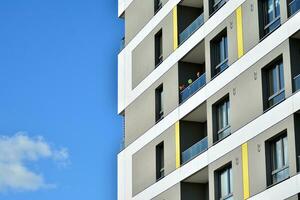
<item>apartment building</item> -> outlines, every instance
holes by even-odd
[[[118,113],[124,117],[124,139],[121,151],[118,155],[118,200],[240,200],[244,199],[263,200],[300,200],[300,53],[300,0],[119,0],[118,16],[125,21],[125,33],[118,59]]]

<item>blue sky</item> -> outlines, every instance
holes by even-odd
[[[56,199],[89,200],[108,200],[117,198],[117,165],[116,156],[119,150],[122,133],[122,120],[117,114],[117,55],[119,47],[119,42],[123,35],[123,21],[117,18],[117,0],[108,1],[98,0],[53,0],[49,1],[35,0],[0,0],[0,146],[0,166],[10,170],[7,163],[11,163],[15,166],[27,171],[31,177],[42,178],[42,183],[32,188],[27,188],[23,185],[15,182],[9,184],[0,179],[0,199],[11,200],[52,200]],[[9,153],[19,155],[12,157],[6,157]],[[3,178],[9,174],[2,174]]]

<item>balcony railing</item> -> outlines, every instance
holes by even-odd
[[[125,37],[123,37],[120,42],[120,53],[125,47]]]
[[[288,6],[288,10],[289,16],[291,16],[295,14],[300,8],[300,0],[294,0],[290,2]]]
[[[198,142],[182,153],[182,164],[186,163],[194,158],[198,155],[202,153],[203,152],[208,149],[208,140],[206,136],[205,138],[204,138]]]
[[[179,44],[181,44],[186,40],[198,29],[204,24],[204,19],[203,12],[199,17],[195,18],[197,19],[193,21],[185,30],[180,33],[179,38]]]
[[[204,73],[186,88],[182,91],[180,93],[180,103],[183,102],[191,96],[197,91],[201,88],[206,84],[206,77],[205,73]]]
[[[300,74],[295,77],[294,78],[294,88],[295,92],[299,90],[300,90]]]

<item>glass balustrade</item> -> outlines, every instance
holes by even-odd
[[[206,84],[206,77],[205,73],[203,74],[187,87],[180,92],[180,102],[183,102],[191,96],[202,87]]]
[[[208,140],[206,136],[205,138],[204,138],[198,142],[182,153],[182,164],[183,164],[191,160],[203,152],[208,149]]]
[[[204,24],[204,20],[203,13],[190,24],[185,30],[180,33],[179,38],[179,44],[181,44],[186,40],[198,29]]]
[[[294,78],[294,87],[295,91],[298,91],[300,88],[300,74],[295,77]]]

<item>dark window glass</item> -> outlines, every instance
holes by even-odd
[[[211,59],[213,74],[212,72],[212,77],[216,76],[217,75],[223,71],[228,67],[228,47],[227,34],[225,29],[224,31],[214,39],[212,40],[211,45]]]
[[[211,3],[210,8],[210,14],[213,14],[214,13],[219,9],[225,4],[227,0],[210,0],[210,5]]]
[[[280,24],[280,0],[262,0],[262,4],[263,26],[263,36],[267,35],[268,34],[277,28]]]
[[[162,42],[162,30],[160,30],[155,36],[155,66],[158,66],[163,60]]]
[[[232,167],[231,165],[222,169],[217,172],[217,178],[218,184],[217,182],[218,188],[217,187],[218,194],[218,198],[216,199],[225,200],[233,200],[233,189],[232,172]]]
[[[156,146],[156,179],[158,180],[164,177],[164,144],[163,142],[161,143],[160,144]]]
[[[285,99],[284,79],[283,65],[282,60],[274,64],[269,68],[268,68],[266,72],[267,80],[267,97],[266,102],[267,100],[267,107],[265,108],[269,108],[275,105]]]
[[[288,152],[288,144],[287,135],[285,134],[275,139],[270,141],[269,146],[270,144],[270,155],[271,159],[270,168],[270,179],[269,184],[272,184],[277,183],[289,177],[289,173]]]
[[[162,8],[162,4],[161,0],[154,0],[154,13],[156,13]]]
[[[163,100],[164,95],[163,94],[163,85],[159,86],[155,91],[155,96],[156,112],[156,122],[160,121],[163,117],[164,116],[164,112],[163,105],[164,105]]]
[[[217,103],[215,111],[216,111],[216,131],[217,141],[218,141],[224,138],[229,135],[230,135],[230,126],[229,122],[230,108],[229,98],[227,98],[221,101],[222,102]]]
[[[298,12],[300,9],[300,0],[288,0],[288,12],[289,16],[291,16]]]

